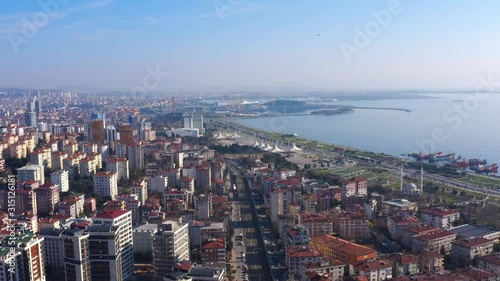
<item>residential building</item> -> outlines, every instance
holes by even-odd
[[[413,216],[393,216],[391,217],[387,217],[387,225],[389,232],[391,236],[394,240],[398,240],[402,238],[402,229],[407,227],[419,225],[421,221],[417,218]]]
[[[51,213],[55,211],[56,207],[60,200],[59,188],[58,185],[47,183],[40,186],[39,188],[35,189],[36,196],[37,200],[36,204],[38,213]]]
[[[492,253],[478,258],[479,266],[482,269],[500,276],[500,252],[495,252],[497,253]]]
[[[338,211],[334,216],[334,231],[339,234],[345,239],[352,240],[365,239],[371,236],[369,228],[369,222],[368,218],[365,214],[361,212],[347,211]]]
[[[111,171],[117,173],[117,179],[119,180],[124,179],[128,179],[129,177],[129,160],[128,160],[124,157],[109,157],[106,163],[106,171]]]
[[[279,216],[283,215],[284,211],[283,193],[282,189],[278,188],[275,188],[270,194],[269,199],[270,209],[269,207],[270,214],[270,218],[272,223],[275,228],[277,227],[278,221]]]
[[[69,172],[64,170],[58,170],[60,171],[55,171],[50,174],[51,176],[51,182],[54,184],[58,185],[59,189],[59,192],[65,192],[69,191]]]
[[[373,281],[378,281],[387,280],[392,278],[392,263],[388,261],[381,259],[376,259],[366,260],[359,263],[354,266],[357,273],[361,276],[365,276],[368,280]]]
[[[181,178],[180,178],[178,182],[179,182],[179,188],[185,190],[187,190],[193,193],[194,193],[195,186],[194,182],[194,178],[190,177],[183,177]]]
[[[404,253],[395,253],[388,256],[387,259],[392,263],[393,267],[392,276],[395,278],[402,276],[419,274],[420,270],[420,266],[419,257]]]
[[[210,239],[202,242],[200,252],[202,265],[205,266],[224,267],[226,263],[226,245],[224,239]]]
[[[146,223],[142,225],[138,226],[133,229],[133,247],[134,253],[138,253],[144,255],[152,255],[152,245],[153,237],[158,230],[158,225]]]
[[[37,181],[42,185],[45,183],[44,170],[43,166],[37,165],[27,165],[18,169],[17,170],[17,179],[19,182],[31,180]]]
[[[419,258],[420,268],[420,272],[435,272],[443,268],[444,264],[444,256],[437,252],[434,252],[425,250],[420,253]]]
[[[190,256],[189,245],[189,237],[188,224],[183,224],[173,221],[165,221],[159,228],[153,237],[153,264],[155,271],[155,278],[161,279],[169,273],[173,271],[173,266],[181,261],[188,260]]]
[[[226,276],[225,271],[225,267],[211,267],[197,266],[193,266],[189,271],[187,275],[188,280],[195,281],[221,281],[225,280]]]
[[[136,142],[138,143],[129,144],[128,147],[128,157],[130,170],[142,170],[144,167],[144,153],[142,145],[140,142]]]
[[[432,225],[440,229],[448,229],[453,226],[453,222],[460,219],[460,212],[455,210],[451,210],[443,208],[430,208],[432,209],[422,210],[421,213],[421,219],[423,223],[428,225]]]
[[[142,180],[138,180],[133,182],[131,185],[130,189],[131,194],[136,194],[138,195],[138,199],[141,203],[142,205],[145,204],[146,200],[148,196],[148,190],[147,183],[143,178]]]
[[[211,214],[212,208],[212,196],[209,194],[206,195],[204,194],[198,196],[194,196],[194,198],[195,218],[198,220],[204,220],[209,219]]]
[[[92,281],[114,280],[121,281],[125,280],[132,276],[134,268],[133,244],[132,231],[132,220],[131,211],[120,210],[108,211],[95,215],[92,219],[92,225],[88,227],[89,239],[90,266],[91,278]]]
[[[368,192],[367,184],[367,180],[363,178],[352,178],[352,179],[344,181],[341,184],[342,196],[342,200],[343,200],[348,197],[354,197],[359,196],[363,197],[367,196]]]
[[[298,223],[304,225],[308,230],[310,237],[313,238],[319,236],[332,234],[334,228],[333,226],[334,222],[332,214],[323,212],[315,213],[311,213],[304,211],[299,213],[298,218]]]
[[[485,238],[478,237],[476,238],[468,238],[457,240],[452,242],[451,249],[451,257],[457,260],[466,261],[470,261],[476,257],[479,257],[487,255],[493,252],[493,241]]]
[[[89,253],[89,234],[85,229],[74,228],[63,231],[61,237],[64,244],[64,258],[65,276],[67,281],[71,280],[80,281],[90,281],[91,279]]]
[[[210,190],[212,182],[211,177],[211,167],[209,166],[197,166],[196,169],[195,184],[195,188],[201,190]]]
[[[168,184],[168,178],[160,175],[158,176],[147,177],[147,183],[148,191],[155,192],[164,192]]]
[[[114,172],[100,172],[93,175],[93,189],[95,194],[103,196],[110,196],[114,200],[118,194],[117,179],[117,174]]]
[[[412,226],[406,227],[402,229],[401,230],[402,239],[401,240],[404,246],[412,248],[413,238],[415,236],[422,234],[430,233],[434,232],[438,230],[439,229],[433,226],[426,226],[414,225],[416,226]]]
[[[449,253],[451,250],[452,241],[456,240],[456,234],[452,232],[448,231],[437,231],[434,232],[422,234],[417,235],[412,238],[412,250],[416,252],[420,252],[426,250],[434,252],[438,252]]]
[[[313,263],[319,263],[323,261],[323,257],[315,246],[308,246],[300,245],[298,246],[287,246],[285,249],[285,263],[288,268],[290,274],[296,275],[300,275],[303,266]]]
[[[5,247],[10,246],[14,248],[16,252],[20,252],[20,256],[19,265],[16,269],[17,280],[30,281],[46,281],[46,270],[45,257],[43,253],[43,245],[44,239],[43,237],[39,237],[30,232],[19,234],[13,239],[9,236],[4,237],[1,244]]]
[[[309,244],[311,240],[308,229],[303,225],[296,225],[294,226],[285,228],[283,232],[284,234],[283,241],[286,246],[288,246],[309,245]]]

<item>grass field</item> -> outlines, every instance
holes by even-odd
[[[500,188],[500,180],[489,178],[482,176],[470,174],[460,178],[459,180],[469,183],[474,184],[488,188]]]

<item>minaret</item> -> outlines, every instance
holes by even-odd
[[[403,165],[401,161],[401,165],[400,178],[400,191],[402,194],[403,190],[403,174],[404,176]]]
[[[423,193],[424,189],[423,191],[424,183],[424,177],[423,162],[421,165],[421,174],[420,189],[421,193]]]

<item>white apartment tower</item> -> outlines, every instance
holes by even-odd
[[[117,179],[117,174],[114,172],[101,172],[93,175],[93,189],[95,194],[103,196],[110,196],[114,200],[118,194]]]
[[[190,256],[189,245],[189,229],[187,223],[183,224],[175,221],[165,221],[159,228],[153,237],[152,247],[153,245],[153,264],[155,271],[155,277],[160,279],[173,271],[173,266],[180,261],[188,260]]]
[[[67,192],[69,189],[69,172],[65,170],[60,170],[51,173],[51,181],[53,184],[57,184],[59,187],[59,191],[62,192]]]

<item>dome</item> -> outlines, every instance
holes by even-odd
[[[414,191],[418,189],[416,185],[413,183],[409,183],[407,184],[405,189],[409,191]]]

